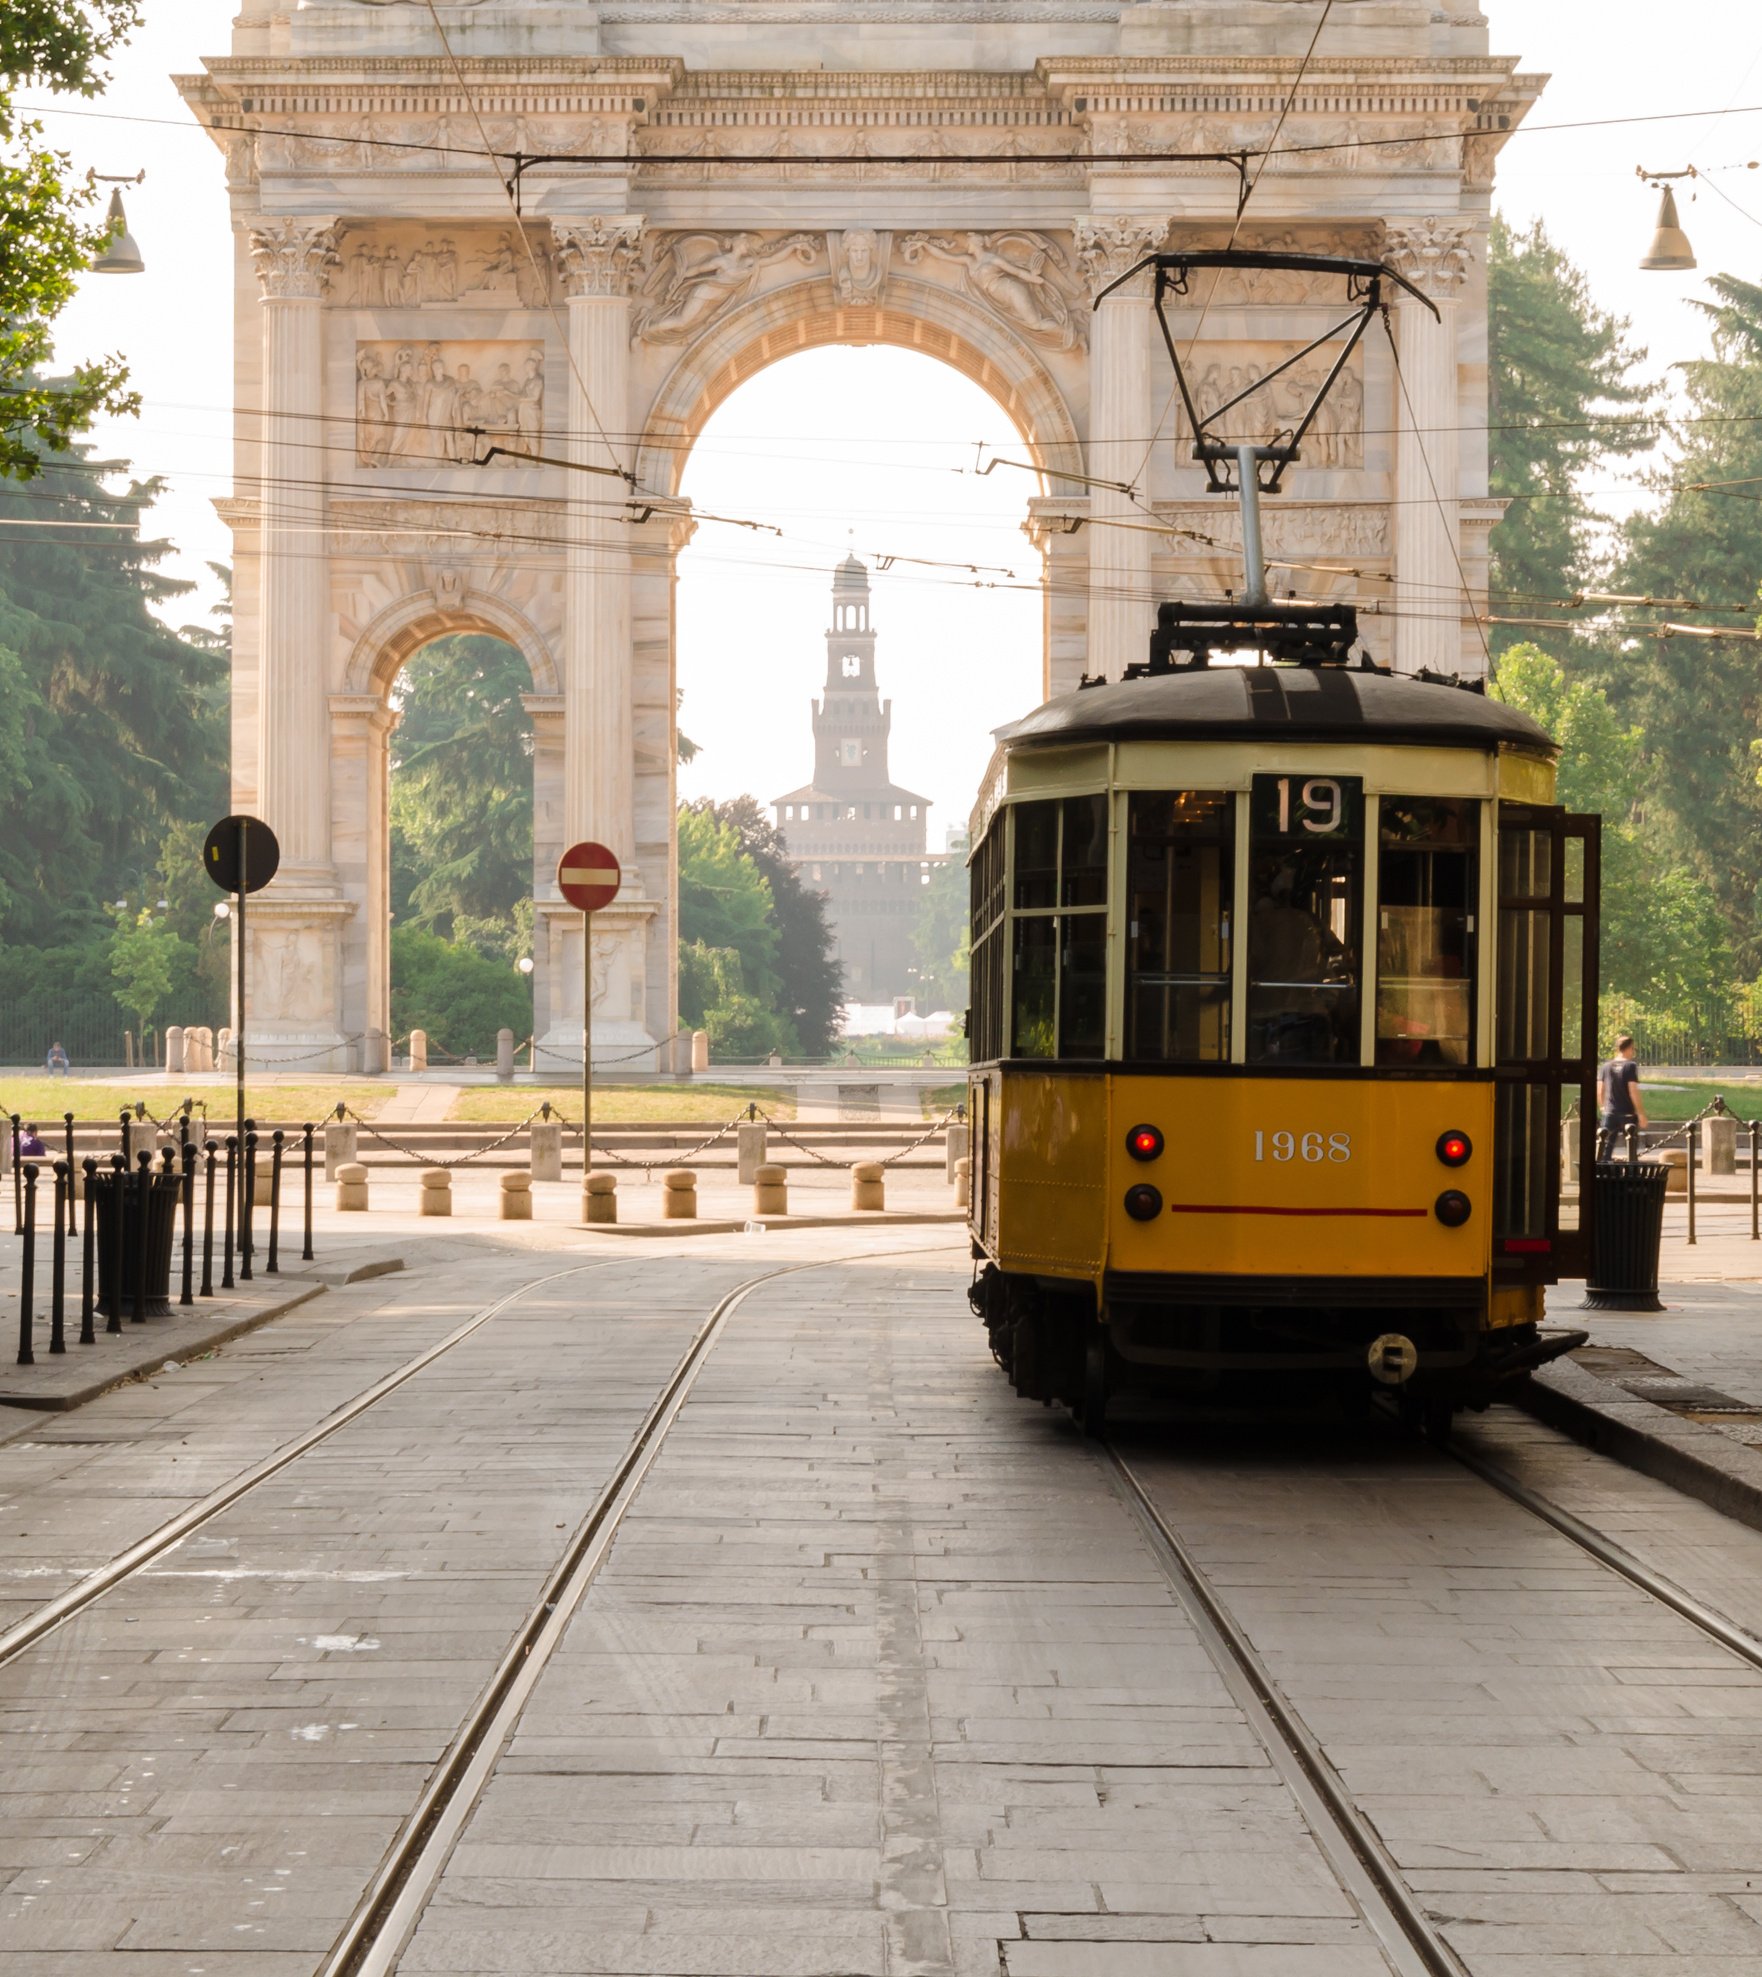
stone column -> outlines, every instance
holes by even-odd
[[[1115,290],[1091,315],[1087,471],[1095,480],[1144,485],[1153,411],[1150,363],[1154,326],[1148,281],[1142,278]],[[1120,524],[1148,519],[1124,493],[1100,485],[1090,487],[1088,646],[1086,672],[1118,679],[1127,665],[1145,660],[1155,619],[1150,570],[1151,534]],[[1122,216],[1077,219],[1074,231],[1079,264],[1094,296],[1159,247],[1167,231],[1167,222]]]
[[[1394,405],[1397,439],[1392,532],[1397,600],[1396,665],[1401,671],[1434,670],[1453,673],[1463,670],[1463,616],[1482,607],[1480,599],[1464,597],[1460,559],[1460,389],[1456,299],[1470,269],[1472,227],[1466,222],[1429,219],[1389,225],[1383,259],[1414,284],[1438,307],[1438,318],[1406,291],[1395,290],[1395,337],[1399,366]]]
[[[629,528],[622,503],[628,488],[616,472],[567,474],[567,561],[565,581],[565,744],[564,833],[566,844],[589,838],[608,844],[628,869],[634,861]],[[584,466],[627,469],[635,449],[629,433],[629,294],[638,256],[641,219],[597,217],[553,224],[559,271],[567,298],[571,371],[566,455]]]
[[[323,439],[323,299],[329,270],[336,264],[337,223],[330,219],[262,219],[250,227],[250,242],[262,289],[264,338],[261,468],[261,595],[258,700],[259,803],[262,817],[277,834],[281,847],[280,890],[328,890],[331,881],[329,731],[325,673],[329,643],[328,572],[322,552],[323,495],[313,470],[313,447]]]
[[[1043,695],[1048,699],[1077,689],[1085,666],[1088,611],[1089,498],[1081,493],[1031,497],[1022,531],[1041,554],[1046,585],[1043,606]]]

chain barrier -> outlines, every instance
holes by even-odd
[[[663,1051],[683,1037],[690,1035],[690,1031],[680,1030],[654,1044],[641,1046],[609,1057],[596,1052],[593,1060],[596,1071],[602,1066],[628,1062]],[[537,1043],[535,1038],[530,1038],[516,1049],[530,1047],[535,1053],[560,1062],[575,1064],[571,1054]],[[573,1068],[579,1072],[579,1064]]]
[[[333,1054],[336,1050],[366,1041],[366,1033],[354,1033],[312,1050],[284,1057],[270,1058],[254,1054],[248,1046],[244,1052],[244,1060],[247,1072],[254,1062],[260,1071],[271,1071],[289,1064],[304,1062]],[[235,1043],[227,1055],[234,1056],[237,1048]]]
[[[339,1106],[339,1112],[344,1113],[373,1139],[402,1156],[434,1168],[449,1169],[464,1167],[506,1147],[546,1112],[547,1108],[542,1105],[497,1140],[452,1159],[442,1158],[430,1152],[403,1145],[385,1135],[345,1103]],[[549,1117],[559,1117],[552,1108]]]
[[[621,1154],[603,1145],[595,1151],[597,1156],[619,1166],[648,1172],[679,1167],[722,1141],[748,1118],[746,1113],[740,1113],[708,1138],[682,1153],[675,1153],[653,1161],[644,1161]],[[567,1131],[580,1135],[582,1131],[580,1122],[569,1121],[559,1112],[552,1115],[560,1120]],[[584,1172],[592,1163],[584,1152]]]
[[[877,1164],[885,1168],[890,1167],[925,1145],[940,1132],[946,1131],[950,1124],[965,1117],[965,1106],[957,1105],[928,1127],[918,1139],[899,1149]],[[797,1139],[769,1114],[758,1108],[758,1116],[765,1121],[768,1131],[773,1131],[784,1142],[822,1165],[842,1170],[849,1165],[848,1161],[830,1158]]]
[[[192,1098],[185,1101],[185,1107],[174,1108],[171,1118],[167,1120],[159,1119],[143,1101],[136,1101],[134,1108],[137,1118],[151,1121],[159,1131],[169,1134],[176,1130],[177,1121],[181,1117],[188,1118],[189,1113],[185,1108],[201,1111],[205,1127],[208,1120],[208,1108],[205,1100]]]

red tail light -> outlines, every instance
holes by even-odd
[[[1459,1131],[1451,1130],[1441,1135],[1436,1143],[1437,1158],[1448,1167],[1457,1168],[1466,1164],[1472,1156],[1472,1144],[1467,1135]]]
[[[1159,1128],[1149,1124],[1134,1125],[1127,1135],[1127,1150],[1132,1158],[1141,1162],[1151,1161],[1159,1157],[1165,1149],[1165,1137]]]

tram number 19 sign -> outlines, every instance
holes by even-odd
[[[564,853],[558,864],[558,886],[564,901],[586,914],[609,906],[616,898],[621,885],[621,869],[615,856],[605,845],[584,841]]]

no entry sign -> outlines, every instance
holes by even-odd
[[[563,854],[558,866],[558,887],[565,901],[582,912],[593,912],[608,906],[615,900],[621,885],[621,869],[615,855],[605,845],[588,841],[573,846]]]

